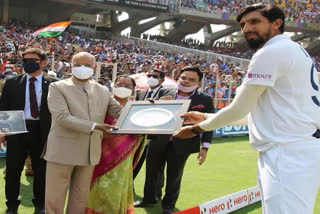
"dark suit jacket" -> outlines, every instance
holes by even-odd
[[[16,77],[8,79],[5,84],[3,88],[2,94],[0,100],[0,110],[3,111],[16,110],[20,110],[24,111],[25,105],[25,98],[26,82],[27,78],[26,75],[21,75]],[[56,81],[56,80],[50,77],[43,76],[42,83],[42,92],[40,112],[40,128],[39,132],[41,136],[41,142],[44,143],[46,142],[49,131],[51,127],[51,114],[48,109],[47,98],[48,92],[48,88],[50,83]],[[12,137],[8,138],[8,140]]]
[[[200,151],[200,147],[202,142],[206,142],[211,143],[213,133],[210,131],[202,134],[202,136],[198,135],[192,138],[188,139],[173,139],[173,148],[177,154],[187,154],[196,153]],[[189,107],[188,111],[197,111],[205,113],[213,113],[214,108],[212,98],[208,95],[201,92],[195,91],[195,93],[190,97],[191,101],[190,107]],[[152,137],[152,142],[155,147],[168,144],[170,139],[171,135],[160,135]],[[165,88],[160,90],[158,94],[159,98],[163,96],[171,96],[176,100],[177,93],[177,89],[171,89]]]
[[[145,100],[147,95],[148,90],[139,90],[141,91],[137,91],[135,100]],[[154,94],[152,98],[156,99],[154,98],[158,97],[158,95],[160,91],[163,87],[164,86],[160,86],[159,90],[155,93],[157,94]]]

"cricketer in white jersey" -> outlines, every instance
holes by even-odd
[[[247,75],[234,100],[229,106],[221,110],[217,114],[187,113],[182,116],[188,121],[197,125],[183,127],[173,136],[181,138],[191,137],[198,133],[219,128],[229,124],[248,115],[250,145],[259,152],[258,169],[258,182],[262,192],[262,202],[263,214],[312,214],[317,192],[320,182],[320,141],[315,134],[320,127],[320,107],[319,84],[317,73],[311,58],[304,48],[292,41],[288,36],[284,35],[284,15],[280,8],[272,5],[255,4],[244,8],[240,13],[237,20],[240,24],[241,29],[250,47],[258,50],[250,62]]]

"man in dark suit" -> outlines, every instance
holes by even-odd
[[[144,190],[144,196],[142,200],[134,202],[136,206],[144,206],[151,203],[155,203],[157,199],[157,186],[166,163],[167,165],[167,179],[165,193],[162,202],[163,213],[168,214],[172,213],[179,195],[182,177],[185,164],[190,154],[200,152],[198,157],[200,166],[205,161],[207,153],[212,137],[212,132],[206,132],[201,135],[203,136],[198,135],[190,139],[173,139],[171,135],[158,135],[153,137],[149,145],[146,161],[146,176]],[[196,67],[185,67],[181,72],[178,82],[178,89],[161,89],[159,92],[160,99],[191,99],[191,103],[188,111],[196,111],[208,113],[213,113],[213,103],[211,97],[197,90],[201,83],[203,73]]]
[[[147,73],[149,89],[143,90],[138,91],[136,95],[136,100],[142,100],[153,99],[157,99],[160,89],[164,88],[163,87],[162,84],[165,80],[165,75],[163,71],[159,69],[155,69]],[[139,172],[145,160],[147,151],[148,145],[144,149],[143,153],[140,158],[138,163],[133,172],[133,179],[135,179]]]
[[[6,214],[16,214],[20,203],[18,199],[20,191],[20,181],[21,173],[24,167],[25,160],[28,154],[30,155],[34,172],[33,192],[34,196],[33,203],[35,207],[35,214],[44,214],[45,188],[45,160],[40,157],[44,147],[51,125],[51,115],[48,109],[47,98],[49,84],[55,80],[43,75],[42,69],[46,64],[46,54],[37,48],[30,48],[23,53],[23,66],[26,73],[27,74],[8,79],[5,83],[0,101],[0,111],[19,110],[24,111],[28,133],[8,136],[6,138],[7,144],[6,167],[7,169],[5,181],[5,185],[6,203],[7,207]],[[4,138],[1,136],[0,142],[4,144]]]

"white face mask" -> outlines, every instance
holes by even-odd
[[[153,77],[149,77],[151,78],[148,78],[148,84],[150,87],[154,87],[158,85],[159,84],[159,80]]]
[[[94,69],[83,65],[82,65],[78,67],[72,67],[72,74],[77,78],[82,80],[87,79],[93,75],[93,73]]]
[[[117,97],[122,98],[122,99],[130,97],[132,93],[132,90],[129,89],[124,87],[116,87],[118,88],[113,88],[113,94]]]

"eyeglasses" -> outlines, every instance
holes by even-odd
[[[193,83],[198,82],[196,81],[199,81],[194,78],[188,78],[184,76],[182,76],[179,78],[183,81],[189,81]]]
[[[152,77],[158,79],[160,77],[158,75],[150,74],[147,75],[148,78]]]
[[[34,58],[23,58],[23,60],[21,60],[25,63],[30,62],[36,62],[41,60],[42,59]]]

